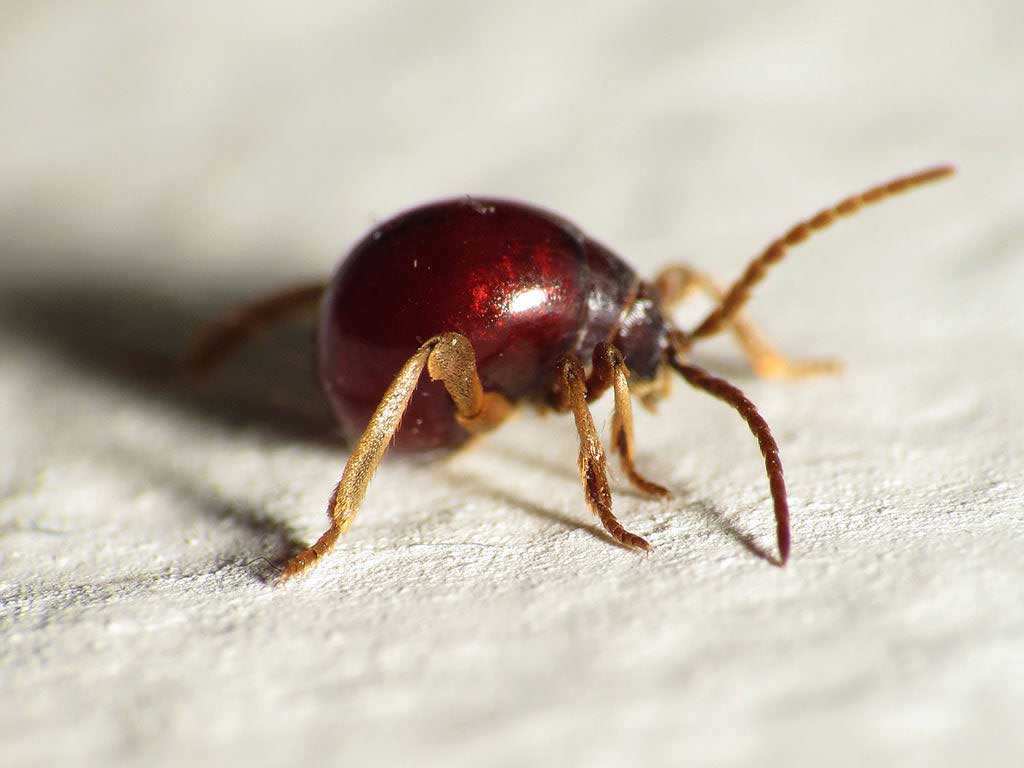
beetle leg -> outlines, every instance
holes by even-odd
[[[841,372],[842,365],[840,361],[832,359],[798,359],[790,358],[777,351],[752,324],[743,311],[737,311],[727,323],[757,376],[764,378],[797,378]],[[700,291],[717,302],[721,302],[726,294],[711,277],[686,265],[673,265],[662,270],[656,278],[655,285],[665,305],[670,306],[685,299],[695,291]]]
[[[202,379],[223,362],[256,334],[291,314],[316,305],[321,299],[326,287],[322,282],[294,286],[253,301],[212,322],[199,332],[186,351],[184,365],[186,372],[195,379]]]
[[[566,356],[559,363],[559,385],[557,389],[558,405],[573,412],[580,443],[580,449],[578,462],[581,480],[588,506],[612,537],[626,547],[648,550],[650,545],[644,538],[626,531],[613,514],[611,492],[607,477],[606,463],[599,436],[588,407],[586,377],[583,367],[575,356]]]
[[[331,551],[340,535],[348,530],[366,493],[369,483],[393,437],[425,367],[432,379],[442,381],[455,405],[460,423],[470,431],[481,432],[497,426],[510,412],[511,406],[501,394],[483,391],[476,368],[475,357],[470,340],[458,333],[446,333],[434,337],[423,344],[400,370],[380,401],[365,430],[352,451],[341,478],[332,495],[327,509],[331,522],[329,528],[313,546],[297,554],[284,564],[281,579],[285,580],[305,571]]]
[[[773,241],[754,259],[750,262],[742,275],[729,289],[718,304],[693,331],[680,340],[682,347],[679,351],[685,352],[697,339],[715,334],[724,328],[749,299],[752,288],[763,279],[769,268],[782,260],[790,248],[804,242],[816,231],[826,228],[839,219],[855,213],[864,207],[881,201],[892,196],[947,177],[954,173],[955,169],[949,165],[934,167],[878,185],[858,194],[853,195],[828,208],[822,210],[814,216],[798,223],[782,236]]]
[[[469,339],[459,333],[446,333],[434,338],[435,343],[427,362],[428,373],[433,381],[441,380],[446,388],[456,407],[456,420],[471,433],[478,433],[492,430],[504,421],[512,411],[512,404],[501,393],[484,391],[477,372],[474,351]]]
[[[643,492],[657,496],[671,496],[668,490],[642,476],[635,467],[635,447],[631,400],[628,385],[628,372],[621,352],[609,343],[601,342],[594,348],[592,372],[586,383],[588,399],[594,399],[611,385],[614,393],[614,410],[611,429],[613,451],[618,453],[624,470],[632,483]]]

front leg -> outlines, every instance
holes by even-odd
[[[635,443],[631,401],[628,383],[629,373],[621,352],[610,343],[602,342],[596,345],[593,354],[592,373],[586,384],[588,398],[593,401],[610,386],[614,391],[614,409],[611,428],[613,451],[618,453],[624,470],[632,484],[641,491],[650,495],[665,497],[672,496],[667,489],[647,479],[635,467]]]
[[[501,394],[483,391],[476,367],[474,351],[469,340],[459,333],[446,333],[434,337],[423,344],[401,369],[388,388],[349,458],[340,481],[333,492],[328,507],[331,525],[313,546],[297,554],[284,564],[281,580],[286,580],[309,569],[332,550],[339,536],[348,530],[364,497],[370,481],[390,444],[425,366],[432,380],[442,380],[456,407],[456,418],[470,432],[480,432],[492,429],[508,416],[511,404]]]
[[[644,538],[629,532],[619,523],[612,511],[612,497],[607,477],[606,462],[598,434],[587,404],[586,375],[580,362],[573,355],[562,358],[558,365],[558,383],[556,389],[556,404],[564,410],[572,410],[580,441],[579,466],[580,476],[588,506],[615,540],[626,547],[648,550],[651,546]]]

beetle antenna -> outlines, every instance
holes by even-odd
[[[668,363],[692,386],[732,406],[745,421],[758,442],[764,460],[774,507],[779,558],[778,564],[784,567],[790,555],[790,534],[789,511],[783,469],[778,447],[769,426],[753,404],[741,390],[723,379],[714,376],[700,367],[694,366],[685,361],[685,338],[676,330],[671,336],[667,357]]]
[[[948,177],[956,171],[952,165],[940,165],[892,180],[851,196],[805,220],[798,223],[782,236],[770,243],[747,267],[744,273],[730,288],[720,302],[692,332],[687,333],[682,341],[685,351],[698,339],[713,335],[721,331],[749,300],[752,288],[764,278],[769,268],[781,261],[790,249],[808,239],[812,233],[826,228],[840,218],[852,215],[864,207],[881,201],[914,188]]]

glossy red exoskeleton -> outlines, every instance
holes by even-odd
[[[568,354],[588,363],[597,342],[610,342],[618,348],[634,377],[654,380],[666,349],[668,327],[653,289],[622,260],[568,222],[544,210],[513,202],[463,198],[418,207],[379,226],[357,244],[342,262],[328,288],[321,307],[317,350],[320,380],[347,438],[357,440],[397,372],[423,342],[441,333],[457,331],[471,342],[483,390],[498,392],[510,401],[550,405],[558,381],[557,361]],[[471,434],[455,418],[456,408],[441,382],[422,382],[410,401],[394,443],[398,450],[417,451],[460,446]]]
[[[336,417],[355,447],[329,503],[330,528],[315,545],[293,557],[284,565],[284,578],[300,573],[322,558],[351,524],[372,475],[391,442],[405,452],[457,448],[472,435],[495,428],[519,402],[573,414],[580,440],[579,469],[587,503],[613,538],[624,546],[647,549],[648,541],[625,530],[612,513],[604,454],[587,404],[611,387],[615,399],[611,443],[631,481],[644,492],[667,496],[667,490],[643,477],[636,469],[630,391],[650,406],[668,391],[670,370],[680,374],[688,383],[732,405],[749,425],[764,456],[775,512],[780,565],[786,562],[790,550],[789,516],[779,450],[766,423],[739,389],[686,361],[694,342],[728,328],[734,333],[758,376],[800,376],[836,370],[832,361],[790,361],[767,344],[740,312],[752,288],[789,248],[840,217],[896,193],[950,175],[952,168],[942,166],[897,179],[853,196],[799,224],[770,244],[728,290],[722,291],[709,277],[685,265],[668,266],[651,283],[641,279],[623,260],[564,219],[542,209],[515,202],[467,197],[417,207],[376,227],[351,250],[328,285],[301,286],[254,303],[211,329],[193,349],[192,367],[199,371],[209,368],[256,329],[296,308],[320,302],[317,355],[321,383]],[[715,308],[690,332],[675,327],[668,314],[673,304],[696,290],[714,300]]]

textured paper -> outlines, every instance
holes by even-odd
[[[0,765],[435,765],[1018,766],[1024,758],[1024,566],[1024,394],[1022,71],[1019,3],[836,3],[342,4],[141,3],[8,4],[0,30],[0,425]],[[798,250],[758,289],[750,312],[783,350],[842,358],[842,377],[795,384],[754,380],[727,337],[697,349],[695,360],[735,380],[761,408],[781,444],[793,513],[793,561],[782,571],[762,559],[775,543],[766,481],[755,443],[735,413],[680,383],[655,416],[637,412],[640,467],[676,493],[669,503],[636,496],[617,478],[616,512],[655,546],[647,557],[612,546],[586,510],[575,472],[576,438],[569,418],[524,416],[448,462],[386,464],[349,535],[310,579],[273,590],[265,564],[323,531],[325,502],[346,458],[310,382],[307,317],[256,345],[202,396],[174,381],[172,363],[191,331],[226,307],[279,285],[328,274],[344,249],[376,221],[421,200],[472,192],[522,198],[559,210],[651,275],[661,264],[686,259],[729,281],[761,246],[799,218],[870,183],[945,160],[960,166],[958,178],[863,214]],[[595,418],[606,435],[610,406],[603,400]],[[691,323],[708,307],[694,304],[678,314]]]

